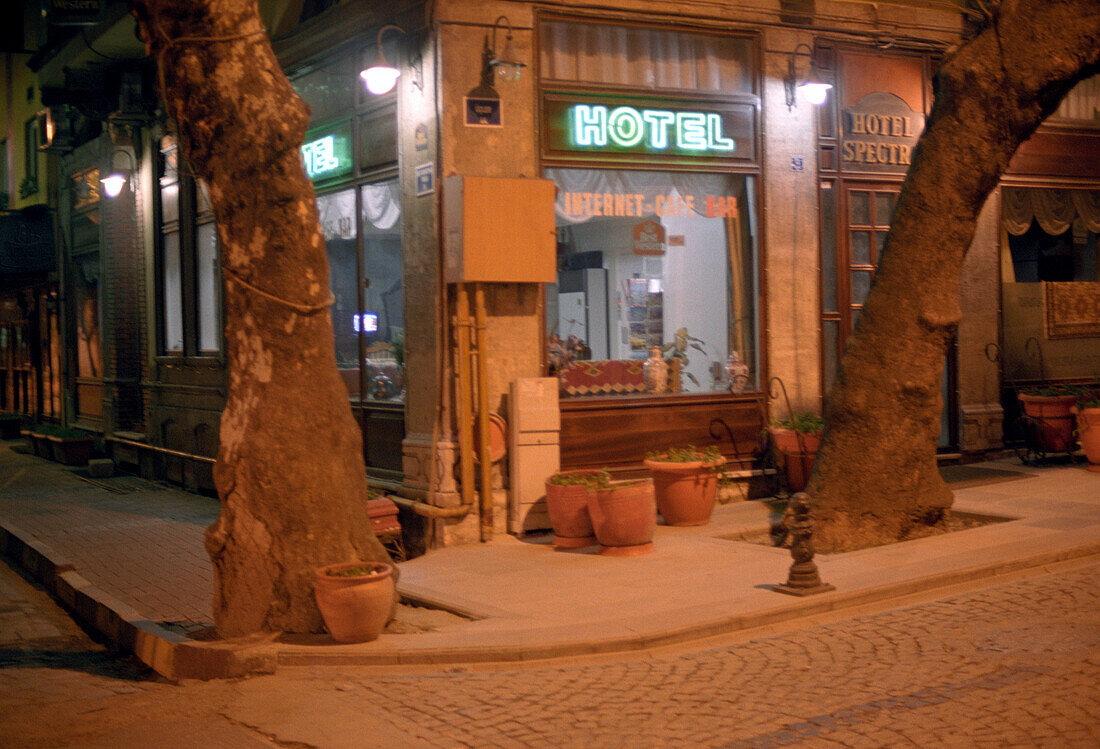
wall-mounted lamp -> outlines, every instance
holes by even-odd
[[[492,37],[492,45],[488,64],[496,73],[501,80],[510,81],[516,80],[521,76],[522,68],[527,67],[523,62],[519,61],[512,48],[512,28],[506,16],[500,15],[494,23]],[[507,30],[503,48],[497,55],[496,33],[502,22]]]
[[[372,94],[379,95],[387,93],[393,89],[400,74],[399,69],[389,64],[386,59],[383,50],[383,36],[385,32],[390,30],[400,32],[403,36],[406,32],[400,27],[393,25],[385,25],[379,29],[377,40],[377,59],[375,64],[361,71],[360,75],[364,81],[367,88]]]
[[[110,198],[116,198],[129,181],[133,190],[137,190],[136,163],[134,157],[127,149],[118,148],[112,151],[108,176],[101,178],[100,182],[102,183],[105,195]],[[124,155],[130,161],[128,166],[118,167],[116,164],[118,155]]]
[[[788,62],[788,71],[784,83],[786,102],[789,110],[795,106],[799,95],[808,102],[815,105],[819,105],[825,102],[828,90],[832,88],[832,84],[822,80],[818,73],[814,58],[814,51],[810,46],[801,42],[790,54]],[[799,84],[797,80],[795,59],[800,55],[809,56],[810,66],[806,79]],[[801,48],[806,48],[807,52],[800,52]]]

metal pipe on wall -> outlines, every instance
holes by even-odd
[[[471,318],[468,291],[465,284],[459,283],[456,287],[455,313],[451,319],[455,337],[454,385],[458,435],[461,503],[457,506],[440,507],[423,500],[402,496],[388,486],[387,496],[398,505],[410,509],[420,516],[436,519],[462,518],[471,512],[475,503],[474,479],[473,399],[471,365],[471,334],[474,322]]]
[[[474,498],[473,405],[472,376],[470,364],[472,355],[471,344],[473,322],[470,315],[468,290],[465,283],[458,283],[456,287],[457,298],[454,322],[457,340],[455,397],[457,410],[460,468],[460,488],[462,499],[462,506],[472,509]]]
[[[487,317],[483,284],[477,283],[475,287],[475,301],[474,308],[476,341],[473,354],[476,358],[477,396],[478,451],[480,475],[480,540],[484,542],[492,539],[494,528],[491,476],[492,460],[490,444],[490,427],[488,383],[487,348]]]

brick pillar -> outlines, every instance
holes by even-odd
[[[105,381],[104,410],[106,420],[112,430],[144,431],[143,397],[141,383],[145,353],[144,264],[141,231],[140,190],[135,191],[132,181],[116,198],[103,197],[100,204],[101,226],[101,254],[104,277],[102,300]]]

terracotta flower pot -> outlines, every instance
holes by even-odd
[[[1081,408],[1073,407],[1076,418],[1078,434],[1078,439],[1084,451],[1089,464],[1087,468],[1091,471],[1100,472],[1100,408],[1094,407]]]
[[[594,545],[596,541],[588,507],[589,497],[595,490],[595,483],[602,478],[605,483],[610,479],[605,471],[593,470],[578,470],[555,473],[545,484],[547,510],[554,533],[554,545],[559,548],[581,548]],[[576,483],[556,483],[561,480],[576,481]],[[584,481],[591,478],[591,482]]]
[[[630,556],[648,553],[653,550],[652,538],[656,525],[656,505],[653,480],[648,479],[614,482],[608,487],[599,489],[588,496],[588,509],[601,554],[615,556]]]
[[[793,493],[802,491],[805,487],[812,470],[816,454],[820,447],[822,434],[818,432],[800,432],[784,427],[770,427],[769,432],[776,450],[783,456],[789,491]]]
[[[1076,395],[1045,396],[1020,393],[1018,398],[1026,415],[1031,418],[1035,428],[1034,432],[1038,448],[1045,452],[1066,452],[1073,449],[1073,416],[1072,409],[1076,401]]]
[[[396,590],[397,568],[392,564],[376,562],[348,562],[325,566],[316,570],[314,578],[315,598],[327,628],[334,640],[345,643],[370,641],[377,638],[394,613],[397,599]],[[341,576],[329,573],[346,571],[358,567],[366,568],[367,574]]]
[[[674,526],[692,526],[706,524],[709,520],[716,500],[718,480],[716,468],[725,463],[724,459],[708,462],[702,460],[685,462],[665,461],[646,458],[643,463],[651,472],[654,482],[657,508],[666,524]]]

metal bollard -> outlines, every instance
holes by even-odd
[[[810,509],[810,496],[803,491],[792,496],[789,505],[795,517],[789,528],[789,533],[792,539],[791,554],[794,561],[790,567],[788,581],[784,584],[770,586],[775,591],[791,595],[804,596],[836,590],[834,586],[821,581],[816,563],[813,561],[814,553],[812,541],[813,522],[809,515]]]

